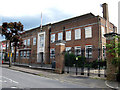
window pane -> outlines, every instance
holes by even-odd
[[[30,39],[28,39],[28,47],[30,44]]]
[[[36,45],[36,37],[34,37],[33,40],[33,45]]]
[[[91,38],[92,36],[92,28],[90,27],[86,27],[85,30],[85,38]]]
[[[79,55],[80,57],[81,53],[81,48],[82,47],[79,46],[75,47],[75,55]]]
[[[88,45],[90,46],[85,46],[85,54],[86,58],[92,58],[92,45]]]
[[[50,58],[54,58],[55,56],[55,49],[50,49]]]
[[[52,44],[55,40],[55,34],[52,34],[51,37],[51,42]]]
[[[66,31],[66,41],[72,40],[71,39],[71,31]]]
[[[104,37],[105,32],[105,28],[102,26],[101,27],[102,33],[102,37]]]
[[[76,29],[75,32],[75,39],[81,39],[81,30],[80,29]]]
[[[61,33],[58,33],[58,40],[62,40],[63,36],[63,35],[62,31]]]

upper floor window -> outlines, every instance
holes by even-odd
[[[85,57],[88,58],[92,58],[92,45],[86,45],[85,48]]]
[[[80,56],[81,54],[81,46],[76,46],[75,49],[75,54],[76,56]]]
[[[51,43],[55,42],[55,34],[51,34]]]
[[[63,40],[63,33],[61,32],[59,33],[58,34],[58,40]]]
[[[105,28],[102,26],[101,27],[102,33],[102,37],[104,37],[105,32]]]
[[[71,31],[66,31],[66,41],[72,40],[71,39]]]
[[[81,29],[76,29],[75,32],[75,41],[77,39],[81,39]]]
[[[30,39],[27,40],[27,44],[29,47],[30,43]]]
[[[25,39],[24,41],[24,45],[26,45],[27,41]]]
[[[91,38],[92,36],[92,27],[86,27],[85,30],[85,38]]]
[[[33,45],[36,45],[36,37],[34,37],[33,40]]]

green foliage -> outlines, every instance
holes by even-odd
[[[74,53],[69,53],[71,54],[65,53],[65,66],[67,66],[72,67],[75,62],[75,57]]]
[[[112,64],[116,66],[116,67],[120,67],[120,44],[119,39],[120,41],[120,36],[114,36],[114,39],[118,41],[111,41],[110,44],[106,44],[107,50],[108,48],[107,53],[110,53],[113,57],[114,55],[114,59],[112,60]]]

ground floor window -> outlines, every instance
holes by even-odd
[[[71,47],[66,47],[66,52],[72,53],[71,52]]]
[[[55,49],[50,49],[50,58],[54,58],[55,56]]]
[[[92,58],[92,45],[86,45],[85,48],[85,57],[88,58]]]
[[[76,46],[75,49],[75,55],[77,56],[81,56],[81,46]]]

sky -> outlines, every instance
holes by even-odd
[[[2,24],[4,22],[16,22],[20,21],[24,26],[24,30],[27,30],[40,26],[41,22],[41,11],[42,13],[42,24],[44,25],[50,23],[52,23],[60,21],[71,18],[77,16],[84,15],[82,14],[90,13],[90,12],[94,14],[94,15],[98,15],[103,16],[102,11],[102,9],[101,4],[106,3],[108,4],[109,16],[109,21],[113,23],[114,25],[118,27],[118,4],[119,0],[1,0],[0,11],[0,24]],[[0,40],[4,40],[3,39],[0,35]]]

